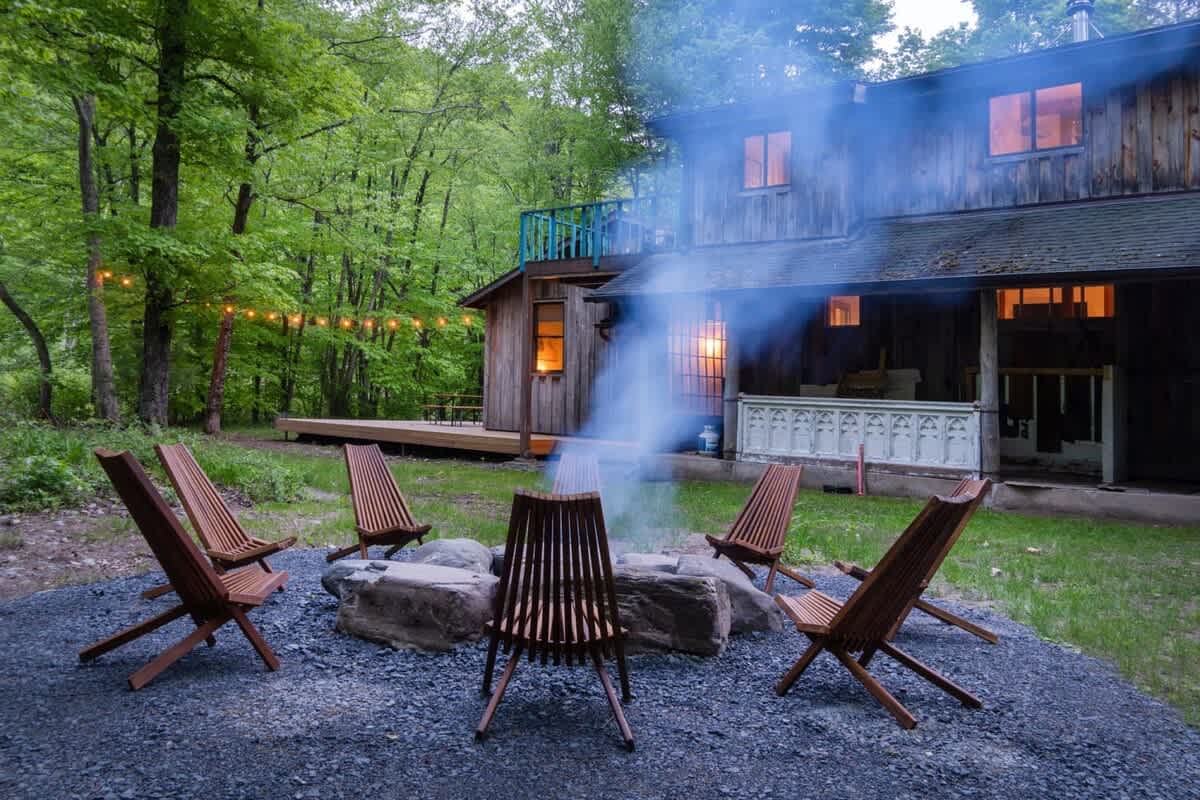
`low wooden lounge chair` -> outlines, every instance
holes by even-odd
[[[248,535],[184,443],[175,445],[155,445],[155,451],[193,526],[216,570],[220,573],[257,562],[267,572],[274,571],[265,558],[293,546],[297,540],[294,536],[275,541],[269,541]]]
[[[566,452],[560,458],[555,473],[552,494],[561,495],[589,492],[599,492],[601,486],[598,460],[593,456]]]
[[[925,577],[926,586],[932,582],[933,578],[985,496],[990,485],[989,479],[965,479],[960,482],[951,496],[956,498],[963,497],[970,500],[969,508],[958,529],[947,542]],[[908,610],[901,615],[888,637],[890,641],[914,607],[949,624],[956,626],[995,645],[999,639],[995,633],[933,604],[918,596]],[[843,572],[862,582],[871,572],[857,565],[835,561],[834,565]]]
[[[715,551],[714,558],[727,557],[752,579],[756,576],[746,563],[762,564],[770,567],[765,586],[766,593],[772,592],[776,573],[780,572],[811,589],[814,585],[810,579],[780,564],[793,511],[803,467],[773,464],[769,466],[756,483],[749,498],[728,532],[722,539],[706,534],[706,538]]]
[[[391,545],[384,557],[388,558],[413,540],[422,543],[423,536],[431,530],[431,525],[416,525],[403,495],[399,489],[378,445],[346,445],[344,449],[356,522],[358,542],[326,555],[326,560],[331,562],[356,552],[364,559],[368,558],[368,547],[374,545]]]
[[[483,680],[483,694],[489,694],[499,646],[510,658],[477,728],[475,737],[483,739],[521,658],[571,665],[590,661],[600,679],[626,747],[633,751],[634,738],[603,662],[605,658],[615,656],[624,700],[629,702],[631,695],[623,641],[626,632],[620,626],[613,574],[599,494],[549,495],[521,490],[514,497],[503,568],[492,621],[488,623],[490,638]]]
[[[897,648],[888,641],[890,634],[924,589],[930,569],[971,512],[971,497],[945,498],[933,497],[844,604],[814,589],[801,596],[776,596],[776,602],[812,644],[777,684],[776,692],[783,696],[821,650],[829,650],[905,728],[915,728],[916,720],[908,710],[875,679],[866,669],[876,652],[880,650],[970,707],[981,707],[980,700],[945,677]]]
[[[279,661],[245,612],[258,606],[288,579],[287,572],[268,572],[255,565],[219,575],[203,556],[147,477],[142,467],[130,453],[97,450],[96,455],[178,595],[180,603],[167,611],[94,644],[78,653],[81,662],[87,662],[182,617],[190,617],[196,629],[131,675],[127,684],[134,690],[140,689],[203,641],[215,646],[214,632],[230,620],[235,621],[270,671],[278,669]]]

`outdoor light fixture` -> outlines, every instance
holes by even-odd
[[[447,321],[445,317],[440,317],[436,320],[439,327],[444,327],[447,325]]]
[[[327,325],[327,319],[323,317],[319,317],[315,320],[317,325],[323,327]]]
[[[415,318],[411,321],[414,328],[420,329],[422,326],[421,320]]]
[[[130,288],[133,284],[133,279],[127,276],[123,276],[120,280],[121,287]]]
[[[293,314],[289,319],[292,324],[297,325],[301,324],[302,317],[298,314]]]
[[[244,313],[247,319],[253,319],[256,315],[255,309],[247,309]]]
[[[347,319],[342,319],[340,324],[343,329],[350,329],[353,324],[351,320]]]
[[[399,323],[394,319],[389,319],[387,322],[387,327],[391,330],[397,330]]]
[[[367,330],[373,329],[374,325],[374,321],[370,319],[366,319],[363,324],[364,328],[369,329]]]
[[[235,310],[234,306],[230,305],[225,305],[223,311],[227,314],[232,314]]]
[[[268,321],[273,321],[277,320],[279,315],[275,312],[268,312],[267,317]]]
[[[469,315],[463,315],[462,320],[463,324],[469,326],[473,323],[473,318]]]

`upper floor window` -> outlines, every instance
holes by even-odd
[[[744,137],[744,171],[743,188],[754,189],[781,186],[790,184],[790,165],[791,133],[786,131]]]
[[[1109,318],[1115,315],[1113,285],[1102,285],[1045,287],[997,290],[999,318],[1003,320],[1035,320],[1089,318]]]
[[[1082,142],[1082,83],[1074,83],[994,97],[990,98],[989,115],[990,155],[995,156],[1014,154],[1078,145]]]
[[[860,296],[830,296],[827,302],[826,322],[829,327],[851,327],[860,325]]]
[[[539,373],[561,372],[564,367],[564,313],[565,307],[563,302],[539,302],[534,305],[535,319],[535,345],[536,359],[535,370]]]

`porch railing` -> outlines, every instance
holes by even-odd
[[[829,398],[808,398],[740,395],[738,409],[738,456],[746,460],[769,460],[775,458],[819,458],[825,460],[856,460],[860,443],[864,448],[866,461],[905,467],[977,473],[980,468],[980,412],[977,404]]]
[[[606,256],[631,255],[674,248],[679,224],[679,199],[676,194],[604,201],[521,212],[520,221],[520,266],[523,271],[527,262],[578,259],[590,259],[594,267]]]

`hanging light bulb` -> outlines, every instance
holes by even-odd
[[[370,319],[366,319],[363,323],[364,328],[370,330],[374,328],[374,320]]]
[[[289,317],[290,323],[297,326],[301,323],[303,317],[299,314],[294,314]]]
[[[247,309],[244,313],[247,319],[254,319],[256,315],[255,309]]]
[[[279,316],[277,313],[272,311],[267,314],[267,320],[272,322],[277,320]]]
[[[461,318],[464,325],[469,326],[473,324],[473,318],[469,315],[465,315]]]
[[[122,276],[120,279],[120,285],[125,288],[130,288],[133,284],[133,279],[128,276]]]
[[[325,317],[317,317],[316,322],[317,325],[323,327],[329,323]]]
[[[419,329],[422,327],[422,323],[420,319],[416,318],[413,318],[412,323],[413,327]]]
[[[225,314],[233,314],[235,310],[234,305],[226,304],[223,309]]]
[[[446,327],[448,320],[444,317],[438,317],[437,321],[438,327]]]
[[[387,319],[387,327],[391,330],[395,330],[398,328],[399,324],[396,319]]]
[[[353,326],[353,321],[347,318],[343,318],[340,323],[342,328],[348,330]]]
[[[105,270],[100,273],[102,278],[109,279],[113,277],[114,273],[110,270]]]

